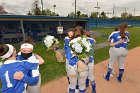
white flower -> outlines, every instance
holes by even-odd
[[[87,38],[83,38],[80,37],[76,38],[70,41],[69,44],[71,48],[73,51],[73,53],[74,51],[76,55],[81,58],[82,57],[85,55],[87,54],[85,53],[89,53],[92,48],[92,44],[91,46],[90,41],[87,40]]]
[[[72,46],[73,49],[75,49],[75,52],[78,53],[82,53],[83,48],[82,47],[79,43],[74,43]]]
[[[87,52],[91,52],[89,51],[93,48],[92,47],[89,41],[85,38],[82,39],[82,43],[86,48],[85,52],[86,51]]]
[[[50,48],[54,43],[54,41],[56,45],[57,44],[59,43],[57,39],[53,36],[47,35],[44,39],[44,43],[47,48]]]
[[[83,38],[79,37],[77,38],[76,38],[70,41],[69,43],[72,44],[70,43],[75,43],[81,40]]]

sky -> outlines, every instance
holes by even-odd
[[[130,13],[136,16],[140,15],[140,0],[98,0],[98,2],[100,9],[97,11],[102,12],[103,10],[106,14],[107,12],[109,17],[113,16],[113,8],[115,4],[114,15],[116,16],[120,16],[120,14],[126,10],[126,12]],[[0,0],[0,4],[3,5],[7,12],[19,15],[25,15],[27,14],[30,9],[31,11],[32,4],[34,0]],[[54,11],[54,9],[53,5],[56,5],[55,12],[59,14],[61,16],[67,16],[68,13],[73,12],[74,12],[74,1],[76,0],[43,0],[44,5],[44,9],[48,8],[52,11]],[[97,9],[93,7],[96,7],[97,5],[97,0],[77,0],[77,12],[78,10],[80,11],[89,15],[90,15],[91,12],[96,12],[97,10]],[[39,4],[40,6],[41,8],[41,4]],[[135,11],[134,13],[134,9],[135,7]],[[38,1],[41,2],[41,0]]]

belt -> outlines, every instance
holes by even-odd
[[[128,49],[126,47],[122,47],[114,46],[116,48],[121,48]]]

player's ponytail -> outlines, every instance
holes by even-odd
[[[6,54],[8,52],[9,48],[8,46],[4,45],[0,45],[0,56],[2,56]]]
[[[122,23],[119,28],[120,30],[120,35],[123,40],[125,37],[125,31],[127,27],[127,23]]]
[[[83,31],[83,27],[81,26],[76,26],[75,31],[76,34],[78,34],[74,37],[83,36],[84,32]]]
[[[90,32],[85,30],[83,30],[84,35],[88,36],[86,37],[91,37],[90,34]]]

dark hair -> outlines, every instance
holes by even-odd
[[[75,29],[73,28],[71,28],[67,30],[67,35],[69,31],[70,32],[73,32],[74,33],[73,37],[69,38],[72,39],[73,39],[75,35]]]
[[[119,27],[115,27],[115,29],[113,30],[118,31],[119,29]]]
[[[120,33],[120,35],[123,40],[125,37],[125,30],[127,27],[127,23],[122,23],[122,25],[121,23],[119,27]]]
[[[85,36],[90,37],[90,32],[85,30],[83,30],[84,35],[87,35]]]
[[[74,32],[75,29],[73,28],[71,28],[66,31],[68,32]]]
[[[6,54],[9,50],[9,47],[6,45],[0,45],[0,56],[2,56]]]
[[[30,37],[29,36],[27,37],[26,38],[23,42],[24,43],[28,43],[34,45],[35,45],[34,40]]]
[[[83,35],[83,27],[81,26],[76,26],[75,31],[75,32],[80,34]]]

